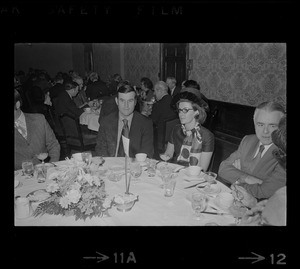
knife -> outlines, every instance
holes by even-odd
[[[219,215],[230,215],[232,214],[228,213],[223,212],[225,213],[217,212],[208,212],[204,211],[206,212],[202,212],[200,213],[206,214]]]

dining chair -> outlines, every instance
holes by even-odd
[[[92,151],[95,149],[96,143],[97,134],[95,133],[85,132],[81,126],[79,120],[79,118],[76,118],[68,113],[63,113],[59,115],[59,119],[63,132],[68,150],[68,155],[70,155],[71,151],[72,150],[81,151],[81,152],[90,150]]]

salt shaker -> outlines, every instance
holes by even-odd
[[[16,217],[20,219],[26,218],[30,216],[31,211],[30,206],[29,199],[25,197],[17,197],[15,201],[15,209]]]

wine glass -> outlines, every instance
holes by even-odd
[[[166,154],[160,154],[160,158],[166,163],[167,161],[171,159],[171,156],[170,156]]]
[[[44,160],[48,157],[48,153],[39,153],[37,156],[38,159],[41,160],[43,165],[44,165]]]
[[[206,210],[207,206],[208,199],[206,195],[199,193],[193,193],[191,199],[192,204],[192,208],[194,211],[194,215],[196,220],[200,220],[203,218],[203,214],[201,214],[202,212]]]
[[[164,163],[160,166],[159,166],[158,170],[160,171],[161,179],[162,177],[163,184],[160,185],[161,188],[163,188],[166,181],[166,179],[170,177],[173,171],[172,172],[171,166],[170,168],[166,162]]]

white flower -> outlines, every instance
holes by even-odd
[[[61,207],[66,208],[68,208],[68,206],[70,203],[70,202],[67,196],[63,196],[65,197],[61,197],[59,203],[61,206]]]
[[[81,197],[81,195],[80,191],[79,191],[75,189],[70,189],[72,190],[68,191],[66,197],[67,195],[68,200],[72,203],[77,203]]]
[[[104,201],[103,200],[103,204],[102,204],[104,208],[107,208],[111,206],[111,199],[107,197],[106,197]]]

